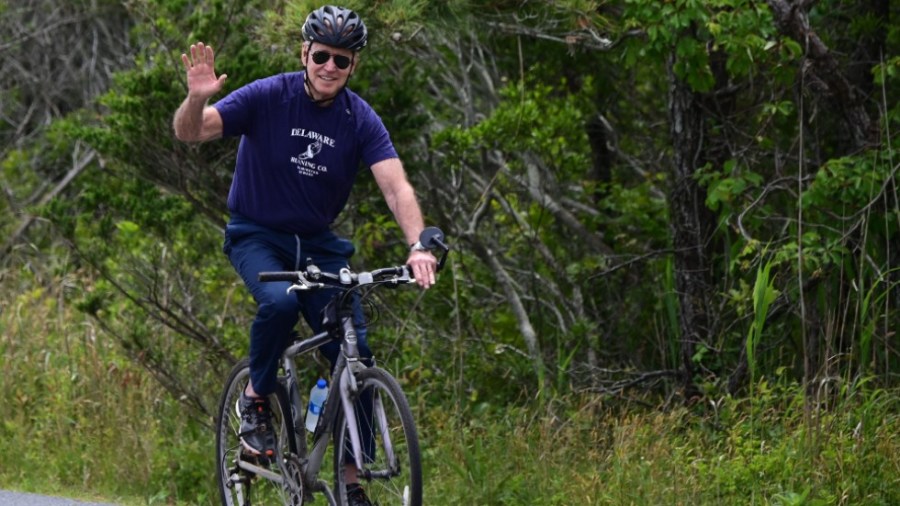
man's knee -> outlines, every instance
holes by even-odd
[[[258,309],[258,318],[269,321],[276,321],[280,323],[288,322],[292,325],[296,322],[299,316],[299,304],[295,297],[282,294],[280,297],[270,297],[265,300],[260,301]]]

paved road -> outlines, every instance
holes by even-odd
[[[14,492],[0,491],[0,506],[116,506],[108,503],[96,503],[86,502],[69,499]]]

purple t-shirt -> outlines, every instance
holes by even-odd
[[[327,230],[344,207],[361,164],[369,166],[398,155],[380,118],[366,102],[346,87],[327,108],[314,103],[305,92],[302,72],[280,74],[256,81],[232,92],[214,105],[222,117],[224,136],[241,136],[232,184],[228,198],[228,209],[269,228],[302,235],[314,234]]]

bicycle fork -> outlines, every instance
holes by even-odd
[[[358,471],[362,471],[364,467],[362,444],[359,434],[359,426],[353,399],[358,398],[358,384],[356,380],[355,373],[364,366],[360,362],[356,329],[350,316],[344,316],[342,320],[343,330],[345,338],[343,342],[342,351],[346,366],[342,369],[339,381],[339,391],[348,429],[353,457]]]
[[[383,448],[390,468],[380,472],[376,472],[366,469],[361,440],[358,420],[356,413],[355,399],[359,398],[359,387],[355,374],[366,367],[360,360],[357,345],[357,336],[355,328],[350,317],[343,317],[343,323],[345,337],[343,351],[346,366],[342,369],[339,381],[339,389],[343,410],[345,414],[352,452],[356,467],[362,478],[369,480],[375,478],[386,479],[399,474],[398,463],[390,437],[387,416],[380,396],[377,390],[373,391],[372,410],[370,424],[374,424],[373,431],[377,430],[382,438]]]

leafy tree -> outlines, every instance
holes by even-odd
[[[741,391],[750,368],[762,374],[787,364],[811,385],[817,378],[863,371],[886,373],[897,366],[886,323],[896,314],[897,199],[888,133],[898,117],[889,83],[896,79],[895,30],[885,21],[891,11],[887,1],[797,3],[706,0],[571,2],[350,2],[365,18],[373,36],[351,85],[381,111],[421,197],[429,220],[443,227],[458,246],[445,280],[416,307],[422,318],[413,328],[386,308],[385,334],[414,333],[397,350],[409,362],[440,364],[443,357],[457,357],[450,368],[430,367],[457,390],[476,394],[486,384],[503,400],[521,393],[518,379],[543,393],[581,389],[618,395],[625,389],[677,377],[684,397]],[[44,215],[62,231],[82,261],[94,267],[107,284],[85,298],[85,310],[98,316],[174,392],[187,393],[200,413],[209,411],[203,387],[191,388],[186,359],[212,356],[205,369],[211,379],[243,348],[250,305],[217,249],[236,143],[227,141],[188,147],[172,139],[170,117],[185,93],[179,54],[198,39],[213,44],[229,90],[270,73],[298,68],[299,28],[313,2],[139,2],[128,3],[130,57],[136,65],[117,73],[108,93],[31,142],[5,154],[4,174],[21,174],[14,184],[6,183],[10,212],[20,212],[40,196],[35,160],[81,152],[67,183],[47,195]],[[371,178],[362,179],[338,227],[361,243],[359,264],[403,255],[404,247]],[[753,289],[763,271],[776,297],[768,306],[754,304]],[[117,328],[110,315],[151,318],[143,329]],[[7,248],[21,244],[22,234],[15,233]],[[864,304],[852,293],[868,289]]]

